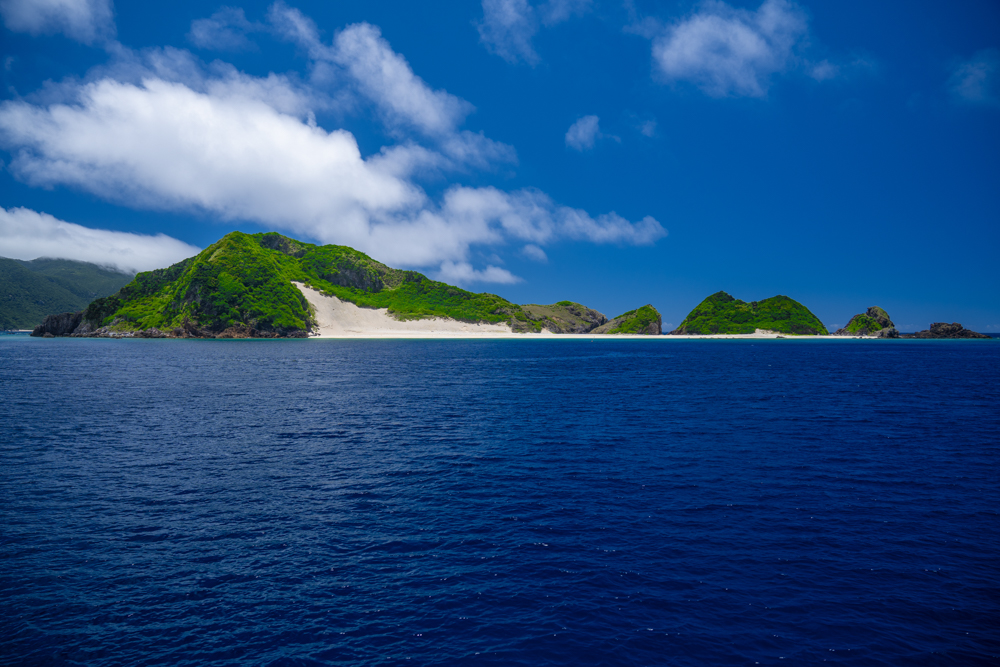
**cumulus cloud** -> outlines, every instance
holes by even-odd
[[[228,51],[254,50],[257,46],[247,38],[247,34],[262,30],[264,26],[248,21],[242,8],[222,7],[209,18],[197,19],[193,21],[188,37],[192,44],[199,48],[211,50]]]
[[[959,63],[954,69],[949,80],[949,89],[954,100],[967,104],[990,106],[1000,106],[1000,52],[996,49],[986,49],[977,53],[973,58]]]
[[[523,247],[521,252],[526,257],[535,261],[544,263],[548,261],[548,258],[543,249],[536,245],[532,244],[528,244]]]
[[[278,33],[302,47],[314,62],[314,84],[325,86],[349,87],[351,91],[374,105],[390,133],[402,137],[413,130],[436,143],[441,158],[446,158],[445,168],[455,168],[462,165],[483,168],[498,162],[516,163],[516,153],[512,147],[489,139],[482,134],[459,129],[464,120],[475,108],[469,103],[442,90],[434,90],[415,74],[404,57],[393,50],[378,28],[366,23],[354,24],[337,33],[331,45],[324,44],[314,23],[298,10],[277,2],[269,11],[269,19]]]
[[[689,81],[707,94],[716,97],[735,96],[764,97],[767,93],[772,76],[787,70],[793,62],[796,48],[804,43],[808,35],[807,20],[797,6],[787,0],[766,0],[756,11],[737,9],[718,1],[706,3],[694,14],[658,33],[653,39],[653,56],[656,70],[666,81]],[[824,78],[831,73],[829,67],[819,66],[815,73]]]
[[[549,27],[586,13],[592,9],[592,0],[550,0],[535,7],[524,0],[482,0],[483,18],[477,25],[481,41],[488,50],[511,63],[523,62],[533,66],[540,62],[540,58],[531,43],[541,25]]]
[[[534,10],[526,0],[483,0],[482,5],[484,16],[478,27],[481,42],[492,53],[512,63],[524,62],[531,65],[537,64],[540,60],[532,44],[532,39],[538,30],[537,18]]]
[[[444,282],[461,285],[466,285],[478,282],[505,284],[513,284],[523,281],[519,277],[515,276],[505,269],[490,265],[482,270],[476,270],[467,262],[454,263],[446,261],[441,266],[435,277]]]
[[[15,32],[25,32],[33,35],[61,33],[72,39],[87,44],[111,39],[116,35],[111,0],[0,0],[0,13],[7,28]]]
[[[34,105],[21,100],[0,103],[0,141],[16,149],[9,168],[21,179],[36,186],[70,185],[128,205],[153,208],[208,211],[225,220],[243,219],[321,240],[354,246],[386,262],[412,266],[428,266],[437,262],[464,260],[471,244],[498,244],[509,238],[539,244],[566,237],[601,243],[650,244],[666,233],[651,217],[634,225],[613,214],[593,218],[583,211],[558,206],[542,192],[524,190],[510,193],[491,188],[451,187],[437,204],[403,174],[390,149],[365,160],[352,134],[341,129],[330,132],[278,111],[258,99],[233,94],[229,86],[213,92],[197,92],[182,84],[151,78],[138,85],[105,79],[82,87],[77,104]]]
[[[565,138],[565,142],[567,146],[576,150],[581,151],[593,148],[597,139],[602,136],[599,127],[599,117],[595,115],[588,115],[582,117],[572,124],[566,133]]]
[[[473,246],[543,245],[565,239],[622,244],[650,244],[667,233],[652,217],[633,224],[613,213],[594,217],[583,211],[558,205],[543,193],[529,189],[507,192],[489,187],[448,186],[440,197],[432,198],[416,183],[428,170],[476,167],[511,159],[512,149],[459,127],[472,106],[444,91],[431,89],[370,25],[360,24],[339,31],[330,44],[320,42],[315,25],[299,12],[277,4],[270,13],[272,25],[307,50],[314,65],[329,65],[335,73],[320,86],[288,76],[253,77],[217,61],[207,68],[186,52],[169,48],[119,54],[119,60],[96,70],[83,83],[71,80],[55,86],[51,96],[0,102],[0,144],[12,150],[9,168],[16,177],[35,187],[71,186],[132,207],[199,212],[219,220],[245,220],[324,243],[348,244],[397,267],[436,267],[466,281],[508,281],[514,277],[502,269],[477,271],[468,263]],[[370,156],[363,156],[353,135],[344,129],[327,130],[317,125],[313,110],[337,103],[341,94],[367,99],[400,140]]]
[[[0,256],[28,260],[45,257],[78,260],[115,268],[124,272],[146,271],[167,266],[197,254],[200,249],[163,234],[145,235],[89,228],[60,220],[50,215],[23,208],[0,208]]]

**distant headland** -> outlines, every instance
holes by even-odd
[[[169,267],[128,276],[74,267],[70,267],[105,292],[80,310],[50,314],[31,332],[37,337],[182,338],[427,337],[648,337],[662,334],[662,316],[651,304],[644,305],[612,318],[582,304],[567,300],[549,304],[516,304],[493,294],[471,292],[430,278],[418,272],[391,268],[348,246],[308,244],[273,232],[250,234],[233,231],[197,255]],[[670,334],[670,338],[990,338],[956,324],[933,323],[927,331],[900,335],[885,309],[873,306],[851,318],[847,325],[831,334],[819,319],[802,304],[784,294],[748,303],[721,291],[704,298]],[[31,262],[7,266],[23,284]],[[32,317],[31,313],[11,311],[6,318],[13,322]],[[35,299],[32,307],[36,310],[47,301]],[[30,287],[21,288],[30,298]],[[52,264],[38,264],[52,271]]]
[[[598,311],[568,300],[548,305],[518,305],[492,294],[471,292],[431,279],[417,272],[391,268],[350,247],[333,245],[317,246],[274,233],[250,234],[232,232],[197,255],[167,268],[139,274],[115,294],[94,301],[82,311],[49,316],[31,334],[37,336],[188,338],[301,338],[313,336],[439,336],[552,334],[648,336],[661,334],[662,316],[649,304],[610,319]]]

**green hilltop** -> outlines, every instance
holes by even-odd
[[[827,335],[827,330],[817,317],[800,303],[786,296],[781,295],[749,303],[739,300],[724,292],[720,291],[708,297],[692,310],[673,334],[751,334],[760,329],[789,334],[808,335]]]
[[[292,282],[303,283],[316,290],[365,308],[385,308],[398,319],[447,318],[466,322],[507,323],[517,332],[538,332],[545,328],[555,333],[652,333],[651,321],[659,322],[659,314],[649,305],[615,318],[613,330],[594,331],[609,321],[598,312],[568,300],[550,305],[518,305],[493,294],[471,292],[431,279],[418,272],[391,268],[350,247],[333,245],[316,246],[273,233],[249,234],[232,232],[197,255],[167,268],[138,274],[133,281],[111,296],[94,301],[82,312],[81,334],[104,327],[118,332],[151,330],[206,336],[242,331],[265,336],[304,336],[313,323],[309,304]]]
[[[127,274],[86,262],[70,260],[42,258],[29,261],[0,258],[0,330],[29,329],[35,326],[47,315],[60,312],[81,310],[96,298],[112,294],[132,280],[134,274]]]

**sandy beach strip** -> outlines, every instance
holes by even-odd
[[[544,330],[540,333],[514,333],[508,324],[475,324],[440,318],[400,321],[388,314],[387,309],[362,308],[333,296],[327,296],[297,281],[295,285],[313,308],[319,332],[309,338],[329,339],[395,338],[404,339],[507,339],[530,340],[638,340],[651,341],[674,340],[711,340],[715,339],[750,340],[782,339],[789,340],[849,340],[849,337],[823,336],[792,336],[760,331],[752,334],[708,335],[624,335],[556,334]]]

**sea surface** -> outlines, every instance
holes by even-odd
[[[282,340],[246,341],[42,339],[0,336],[0,665],[686,665],[993,665],[1000,658],[1000,341],[793,341]]]

